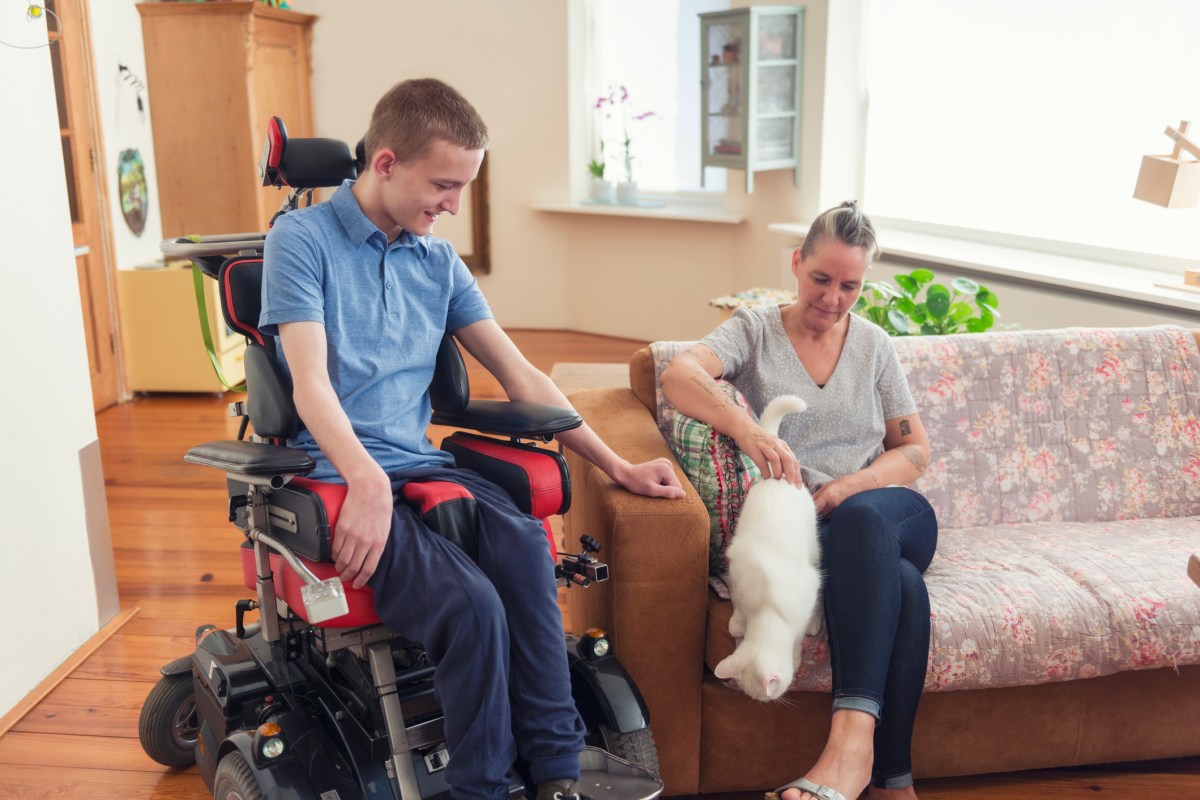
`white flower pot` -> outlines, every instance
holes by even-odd
[[[638,194],[638,184],[634,181],[622,181],[616,186],[617,203],[624,205],[638,205],[639,201]]]
[[[615,181],[598,178],[593,178],[590,198],[593,202],[601,204],[612,204],[616,202],[617,194],[617,189]]]

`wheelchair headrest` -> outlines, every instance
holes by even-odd
[[[269,123],[259,167],[262,185],[279,187],[286,186],[296,189],[309,189],[339,186],[344,179],[357,177],[356,161],[348,146],[340,140],[321,138],[289,139],[284,122],[278,117],[272,117]]]

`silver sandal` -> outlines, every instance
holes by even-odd
[[[822,800],[847,800],[840,792],[828,786],[817,784],[805,778],[801,777],[776,789],[771,793],[767,793],[768,800],[781,800],[782,793],[790,788],[795,788],[814,796]]]

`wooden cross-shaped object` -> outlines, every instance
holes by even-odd
[[[1189,125],[1188,121],[1182,121],[1178,130],[1169,126],[1164,133],[1176,143],[1171,155],[1148,155],[1143,158],[1134,194],[1135,198],[1170,208],[1195,207],[1200,199],[1200,148],[1186,136]],[[1197,160],[1182,158],[1184,149]]]

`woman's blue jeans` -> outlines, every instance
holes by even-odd
[[[873,786],[881,788],[903,788],[911,785],[911,742],[913,727],[927,669],[930,638],[930,610],[927,590],[922,576],[935,554],[938,528],[934,511],[922,495],[905,487],[887,487],[854,494],[839,506],[820,529],[824,575],[824,601],[832,664],[834,711],[850,708],[875,715]]]

